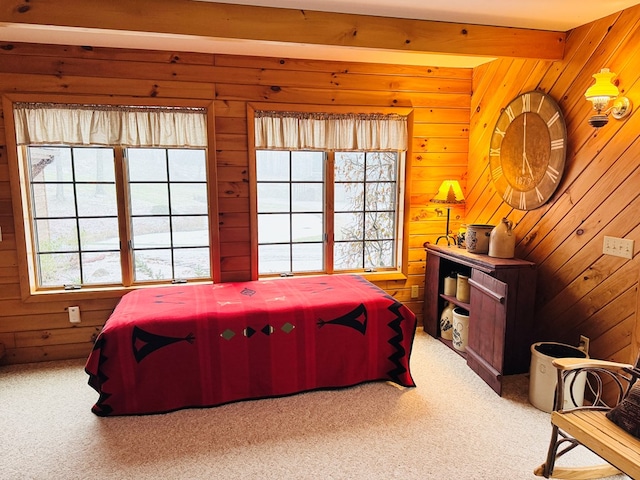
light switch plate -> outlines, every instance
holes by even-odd
[[[629,259],[633,259],[634,245],[634,240],[607,236],[604,236],[603,249],[603,254],[616,256]]]

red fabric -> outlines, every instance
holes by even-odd
[[[312,389],[352,386],[366,381],[389,380],[404,386],[415,386],[409,370],[409,359],[416,326],[415,317],[411,311],[373,284],[356,275],[289,278],[248,282],[163,287],[135,290],[124,296],[106,323],[86,364],[90,385],[101,395],[91,411],[101,416],[168,412],[179,408],[213,406],[240,400],[287,395]]]

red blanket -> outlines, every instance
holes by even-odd
[[[85,369],[90,376],[89,383],[100,395],[92,411],[99,416],[157,413],[190,407],[213,406],[240,400],[280,396],[316,389],[352,386],[366,381],[389,380],[403,386],[415,386],[409,370],[409,359],[416,326],[415,316],[410,310],[373,284],[354,274],[267,280],[248,282],[160,287],[132,291],[124,296],[104,326],[87,361]]]

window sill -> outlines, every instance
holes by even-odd
[[[32,303],[58,301],[76,301],[102,299],[118,298],[131,291],[141,289],[159,287],[170,287],[180,285],[211,284],[214,282],[208,281],[190,281],[192,282],[177,284],[168,284],[162,283],[137,285],[129,287],[118,286],[108,287],[86,287],[76,290],[64,290],[60,289],[50,290],[33,291],[22,300],[26,303]]]
[[[397,271],[391,272],[367,272],[359,274],[366,279],[371,282],[389,281],[396,280],[406,280],[407,276],[401,272]]]

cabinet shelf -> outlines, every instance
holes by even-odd
[[[470,368],[498,393],[502,393],[502,376],[528,372],[530,364],[530,347],[533,336],[533,313],[535,297],[536,267],[534,263],[518,259],[500,259],[469,252],[456,246],[443,247],[426,244],[427,262],[425,278],[424,317],[424,330],[453,349],[452,343],[440,337],[440,314],[447,301],[469,311],[468,345],[465,352],[457,352],[465,357]],[[444,278],[454,273],[469,275],[470,299],[468,303],[460,302],[456,297],[442,294]]]
[[[440,293],[439,296],[446,301],[454,304],[459,307],[463,308],[468,311],[470,311],[471,305],[470,303],[465,303],[458,300],[456,296],[451,296]]]

